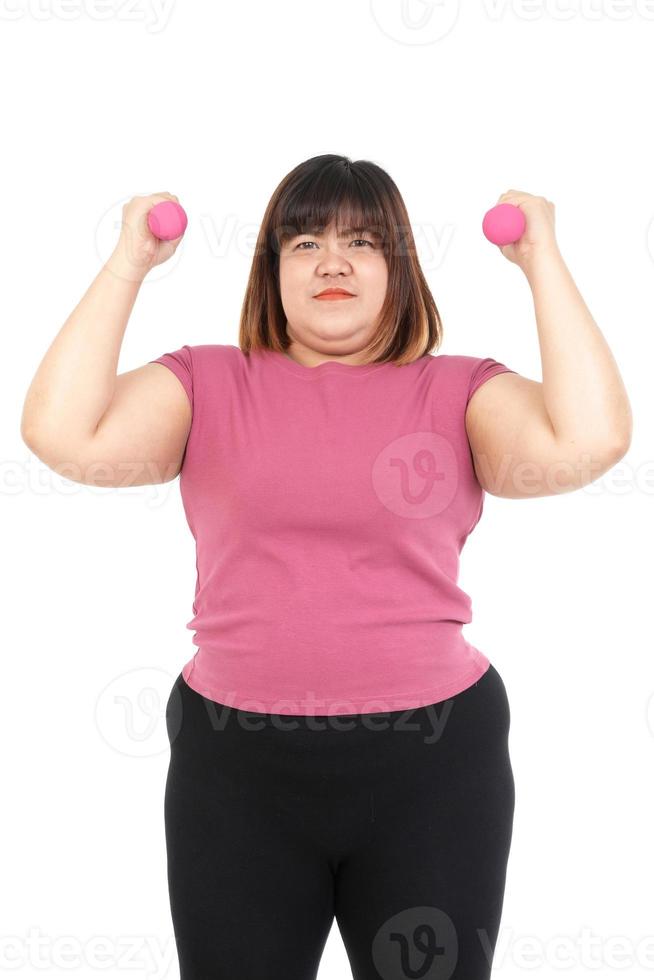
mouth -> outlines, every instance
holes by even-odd
[[[346,290],[339,288],[334,288],[330,287],[322,291],[314,296],[315,299],[324,300],[336,300],[341,299],[354,298],[354,295]]]

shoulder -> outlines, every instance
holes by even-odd
[[[185,344],[179,348],[165,353],[154,359],[170,368],[180,378],[191,398],[192,390],[197,394],[207,391],[221,391],[220,381],[225,382],[238,373],[238,367],[242,354],[239,348],[226,344]]]
[[[502,373],[516,373],[512,368],[490,356],[481,356],[458,354],[440,354],[431,356],[434,362],[434,369],[438,374],[440,384],[444,383],[465,395],[466,402],[470,400],[475,391],[490,378]]]
[[[482,358],[469,355],[440,353],[428,355],[432,365],[432,370],[454,375],[470,374],[478,363]]]
[[[228,344],[200,344],[196,345],[184,345],[180,350],[196,378],[209,375],[215,376],[216,372],[232,373],[237,369],[243,356],[239,348]]]
[[[240,349],[232,345],[224,344],[200,344],[198,345],[184,345],[184,349],[188,351],[192,359],[199,365],[200,363],[209,362],[217,363],[223,361],[227,361],[241,355]]]

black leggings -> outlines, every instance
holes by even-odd
[[[171,752],[164,801],[169,895],[182,980],[313,980],[335,916],[355,980],[488,980],[500,922],[514,811],[514,784],[508,746],[510,715],[505,685],[493,664],[477,682],[455,696],[432,705],[400,711],[330,716],[265,714],[226,707],[193,691],[179,674],[165,710]]]

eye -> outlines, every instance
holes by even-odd
[[[302,245],[310,245],[316,243],[312,241],[308,240],[297,244],[296,249],[305,250],[307,249],[302,249]],[[368,245],[372,248],[374,248],[373,243],[368,240],[362,239],[356,239],[352,242],[362,242]]]

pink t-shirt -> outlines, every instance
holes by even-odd
[[[180,489],[187,521],[196,541],[197,577],[190,628],[197,651],[181,670],[187,685],[207,698],[246,711],[304,715],[325,715],[394,711],[441,701],[469,687],[489,668],[490,660],[463,637],[461,625],[471,622],[471,599],[457,584],[460,550],[482,514],[484,492],[475,475],[464,419],[467,401],[480,384],[509,368],[491,358],[429,353],[408,365],[323,363],[311,369],[278,352],[264,350],[245,355],[236,345],[212,344],[184,347],[155,359],[176,374],[192,405],[192,423],[180,474]]]

